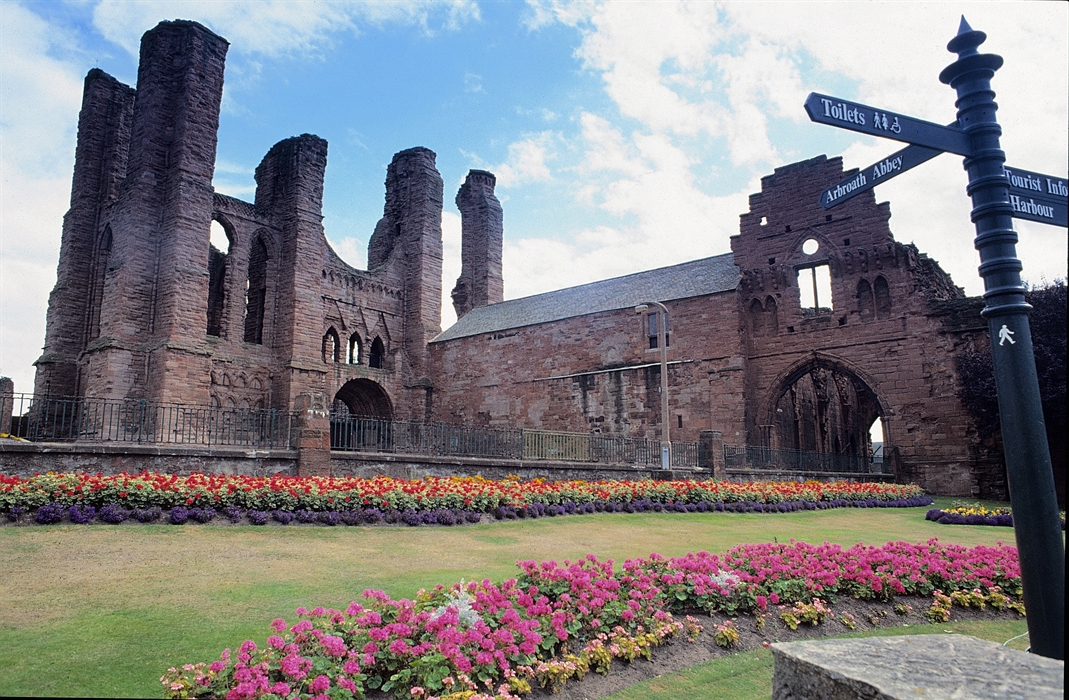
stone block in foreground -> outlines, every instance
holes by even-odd
[[[776,643],[772,645],[774,661],[772,700],[800,700],[804,698],[886,700],[952,698],[1017,699],[1064,698],[1064,662],[1012,649],[972,636],[940,634]]]

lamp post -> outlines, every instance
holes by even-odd
[[[667,358],[666,347],[667,343],[668,309],[662,303],[653,301],[635,306],[635,313],[640,315],[649,310],[650,305],[657,307],[659,315],[664,317],[658,319],[658,345],[660,352],[661,406],[662,426],[661,465],[664,470],[671,469],[671,455],[670,424],[668,412],[667,367]]]

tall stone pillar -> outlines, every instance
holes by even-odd
[[[436,155],[427,148],[417,147],[396,153],[387,171],[385,213],[377,225],[368,247],[368,270],[377,271],[385,267],[390,280],[403,288],[405,304],[400,342],[402,358],[400,370],[403,385],[408,395],[394,405],[403,405],[406,417],[417,420],[429,420],[433,387],[430,377],[428,344],[441,330],[442,260],[442,240],[441,223],[443,196],[443,181],[435,166]]]
[[[108,218],[114,239],[100,313],[100,342],[88,372],[87,394],[113,398],[145,398],[156,401],[207,404],[210,363],[206,342],[209,243],[212,208],[212,187],[227,41],[194,21],[161,22],[142,38],[136,101],[134,106],[126,177],[118,191],[118,201]]]
[[[289,400],[304,394],[317,394],[325,391],[326,366],[321,357],[321,328],[315,320],[322,316],[321,266],[315,262],[323,259],[326,247],[322,223],[322,198],[328,143],[315,135],[304,134],[280,142],[273,146],[256,170],[256,206],[267,210],[282,233],[275,327],[275,346],[285,362],[285,370],[276,382],[275,395]]]
[[[49,299],[44,350],[35,364],[37,368],[34,391],[39,396],[75,396],[85,393],[79,381],[79,361],[88,344],[98,337],[102,295],[112,246],[112,234],[106,223],[106,207],[115,202],[119,186],[126,173],[135,91],[98,69],[92,69],[85,78],[79,122],[70,208],[64,217],[57,280]]]
[[[503,213],[501,205],[494,192],[496,178],[491,172],[471,169],[455,200],[462,216],[462,271],[451,294],[458,319],[474,308],[503,301],[502,249],[503,245]]]
[[[0,433],[11,433],[11,421],[13,410],[13,405],[14,385],[13,380],[7,377],[0,377]]]

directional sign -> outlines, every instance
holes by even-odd
[[[1009,181],[1009,198],[1014,210],[1013,217],[1022,219],[1064,227],[1069,227],[1069,186],[1064,177],[1056,177],[1005,166],[1004,170]]]
[[[812,121],[863,133],[966,156],[971,154],[968,138],[960,129],[943,126],[904,115],[812,92],[806,99],[804,107]]]
[[[823,209],[830,209],[861,193],[865,192],[886,181],[941,154],[944,151],[911,145],[874,164],[862,169],[858,173],[827,188],[821,193],[820,201]]]

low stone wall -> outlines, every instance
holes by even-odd
[[[713,477],[711,470],[695,469],[678,469],[666,470],[593,463],[559,462],[536,460],[518,460],[483,458],[396,454],[361,452],[331,452],[331,474],[338,476],[370,477],[384,475],[400,478],[420,478],[428,476],[481,476],[488,479],[501,479],[513,474],[525,480],[543,478],[552,481],[575,480],[626,480],[649,479],[661,480],[684,479],[705,479]]]
[[[28,477],[36,473],[77,471],[110,475],[122,473],[137,473],[143,470],[184,475],[196,472],[264,476],[278,474],[293,475],[297,473],[297,451],[288,449],[280,450],[259,450],[240,448],[168,445],[142,445],[127,443],[39,443],[11,440],[0,440],[0,473]]]
[[[261,476],[298,474],[299,453],[296,449],[258,450],[239,448],[167,445],[142,445],[127,443],[39,443],[17,440],[0,440],[0,473],[28,477],[36,473],[76,471],[107,474],[136,473],[144,470],[184,475],[196,472]],[[566,480],[705,479],[713,476],[710,470],[668,470],[590,463],[559,462],[365,452],[335,452],[329,455],[329,475],[367,477],[387,475],[399,478],[421,478],[427,476],[480,476],[490,479],[501,479],[515,474],[525,480],[541,478],[553,481]]]
[[[783,470],[759,469],[726,468],[725,477],[728,481],[742,482],[767,481],[778,481],[801,482],[811,480],[824,482],[843,481],[857,483],[894,483],[894,475],[877,473],[808,472],[802,473]]]
[[[864,698],[872,700],[912,700],[919,697],[944,698],[1043,699],[1064,697],[1064,662],[1007,648],[999,644],[963,635],[932,634],[923,635],[776,643],[772,645],[774,667],[772,700],[798,700],[814,698]]]

